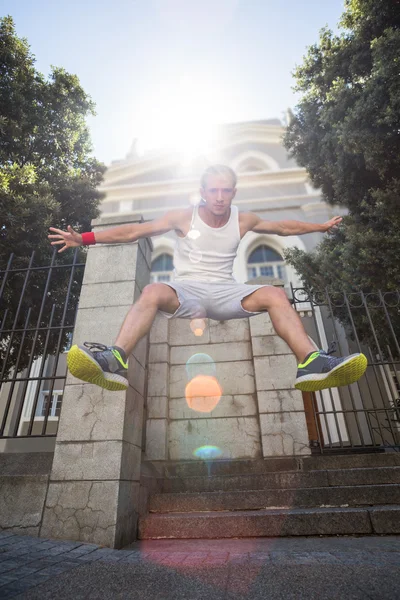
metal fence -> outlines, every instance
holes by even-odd
[[[341,356],[360,351],[365,353],[368,359],[368,367],[364,376],[356,384],[303,395],[311,446],[318,452],[372,449],[400,450],[400,292],[352,293],[310,290],[292,287],[293,306],[302,316],[307,332],[319,348],[325,348],[334,340]],[[35,252],[25,262],[11,256],[5,268],[0,271],[0,438],[56,436],[67,370],[66,356],[73,334],[85,264],[85,254],[77,248],[72,259],[61,257],[54,251],[49,265],[35,264]]]
[[[36,264],[34,251],[29,259],[24,260],[10,256],[7,266],[0,271],[0,438],[48,436],[56,436],[66,375],[66,352],[72,339],[85,263],[82,251],[77,247],[72,258],[59,257],[55,249],[49,265]]]
[[[359,291],[351,293],[292,288],[293,305],[302,316],[307,332],[319,348],[325,348],[334,341],[340,357],[356,352],[362,352],[367,356],[368,366],[365,374],[357,383],[312,394],[304,394],[305,405],[309,412],[307,421],[311,444],[317,452],[371,449],[400,451],[400,295],[399,291],[366,293]]]

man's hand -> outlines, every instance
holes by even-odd
[[[320,226],[322,227],[321,231],[324,232],[328,232],[332,231],[337,228],[337,226],[341,223],[342,219],[342,217],[336,216],[338,217],[334,217]]]
[[[60,253],[71,247],[76,247],[82,245],[82,236],[77,232],[70,226],[67,226],[68,231],[64,231],[51,227],[50,226],[50,231],[54,232],[58,235],[48,235],[49,240],[58,240],[56,241],[52,241],[51,244],[52,246],[64,244],[57,252]]]

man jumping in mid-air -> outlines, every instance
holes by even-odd
[[[153,283],[146,286],[140,297],[128,312],[114,346],[85,342],[84,346],[73,345],[67,356],[69,371],[79,379],[96,384],[109,390],[127,390],[127,358],[140,339],[148,333],[158,311],[170,318],[178,317],[187,319],[208,318],[222,321],[253,316],[267,311],[277,334],[287,343],[299,362],[295,387],[304,391],[313,391],[353,383],[361,377],[367,367],[367,358],[361,353],[338,359],[321,350],[316,350],[307,335],[300,319],[283,290],[269,285],[249,285],[236,282],[232,275],[234,261],[240,241],[250,231],[284,236],[329,231],[343,220],[336,216],[322,225],[291,220],[285,221],[265,221],[252,212],[240,212],[232,202],[236,194],[236,174],[228,166],[216,165],[208,168],[201,178],[201,194],[203,202],[195,207],[169,211],[159,219],[144,223],[123,225],[95,233],[78,233],[69,226],[67,232],[54,228],[50,228],[55,234],[49,236],[53,245],[61,245],[60,253],[71,247],[96,243],[132,243],[140,238],[155,236],[174,230],[178,237],[174,257],[174,280],[167,283]]]

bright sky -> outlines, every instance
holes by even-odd
[[[138,138],[141,150],[185,143],[188,137],[199,139],[208,133],[208,125],[230,122],[282,117],[286,109],[295,105],[296,98],[291,88],[295,84],[291,74],[296,64],[300,64],[308,46],[318,41],[318,31],[326,25],[335,30],[343,8],[343,0],[107,0],[70,0],[66,2],[46,0],[0,0],[1,15],[9,14],[14,18],[18,35],[27,39],[37,59],[37,68],[47,76],[51,65],[61,66],[78,76],[84,89],[96,103],[97,116],[89,120],[95,156],[107,164],[126,155],[134,138]]]

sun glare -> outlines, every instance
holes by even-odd
[[[159,84],[157,97],[152,98],[143,105],[140,114],[140,124],[137,132],[139,151],[145,153],[154,149],[168,148],[181,154],[182,164],[189,164],[194,157],[205,154],[212,154],[216,136],[216,123],[220,121],[220,107],[222,100],[220,90],[211,84],[211,93],[205,94],[202,90],[199,82],[188,77],[182,77],[178,82],[166,81]]]

